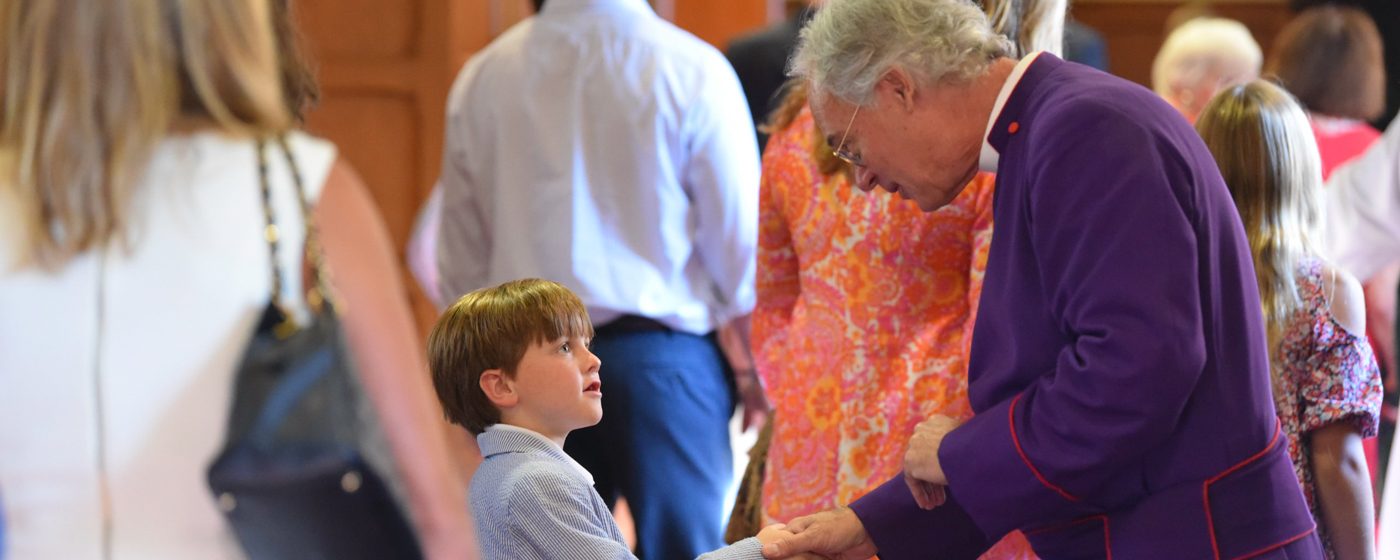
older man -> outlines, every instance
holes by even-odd
[[[1154,60],[1152,71],[1152,83],[1155,91],[1193,123],[1215,93],[1229,86],[1254,80],[1259,76],[1263,60],[1262,51],[1249,30],[1241,22],[1217,17],[1197,17],[1187,21],[1171,31]]]
[[[1234,206],[1210,154],[1187,121],[1152,92],[1112,76],[1041,53],[1013,61],[1007,43],[990,30],[981,11],[968,0],[832,0],[803,33],[792,71],[811,87],[816,121],[842,157],[858,165],[857,182],[865,191],[880,186],[934,211],[952,201],[979,169],[997,172],[995,224],[969,369],[969,396],[976,415],[965,423],[936,416],[918,427],[905,456],[906,473],[849,506],[789,522],[796,535],[766,548],[766,556],[779,559],[806,552],[841,558],[974,558],[1005,533],[1020,528],[1043,558],[1323,558],[1313,524],[1279,433],[1272,400],[1266,340],[1249,247]]]

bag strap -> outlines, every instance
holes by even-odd
[[[325,304],[333,302],[319,236],[319,232],[306,195],[301,173],[284,134],[272,137],[284,155],[291,173],[302,215],[305,234],[305,258],[310,262],[315,282],[314,287],[306,294],[307,302],[315,312],[319,313]],[[280,261],[277,255],[277,249],[280,233],[276,225],[267,166],[266,149],[268,138],[258,138],[256,145],[260,185],[266,223],[264,234],[268,242],[272,274],[272,302],[281,312],[284,320],[273,329],[279,338],[286,338],[300,328],[281,301],[283,289]]]
[[[280,425],[284,420],[303,399],[306,394],[330,371],[334,361],[334,357],[329,349],[321,348],[305,360],[297,362],[294,367],[285,372],[282,380],[266,399],[254,425],[248,433],[248,438],[256,445],[263,447],[271,445]]]

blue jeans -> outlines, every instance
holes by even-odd
[[[597,490],[611,508],[619,495],[625,497],[637,525],[637,556],[644,560],[689,560],[723,546],[724,498],[734,474],[728,424],[735,407],[728,366],[712,336],[708,337],[668,331],[647,331],[611,334],[600,333],[593,341],[593,351],[602,361],[600,375],[603,386],[603,420],[596,426],[575,431],[566,438],[565,450],[594,475]]]

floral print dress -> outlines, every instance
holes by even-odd
[[[1281,339],[1275,360],[1278,371],[1275,377],[1275,404],[1296,473],[1318,526],[1318,532],[1329,558],[1335,557],[1319,507],[1314,478],[1310,432],[1335,422],[1346,422],[1355,425],[1363,437],[1376,436],[1381,400],[1381,382],[1377,365],[1370,346],[1364,336],[1350,332],[1337,322],[1329,310],[1323,262],[1315,258],[1308,258],[1299,264],[1296,275],[1298,289],[1303,305],[1294,315]]]
[[[759,373],[765,378],[774,407],[774,426],[763,492],[764,522],[783,522],[850,503],[901,472],[907,442],[917,424],[936,413],[966,420],[973,414],[967,398],[966,362],[991,237],[993,176],[981,173],[953,203],[931,214],[885,191],[861,192],[840,175],[822,177],[811,154],[818,137],[810,113],[806,108],[790,126],[772,136],[765,152],[760,200],[760,244],[753,340]],[[1017,531],[982,557],[988,559],[1035,558],[1024,538]]]

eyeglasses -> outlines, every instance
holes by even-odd
[[[840,142],[837,147],[832,153],[834,156],[854,166],[863,166],[860,157],[844,150],[846,140],[855,118],[859,110],[859,105],[854,111]]]

